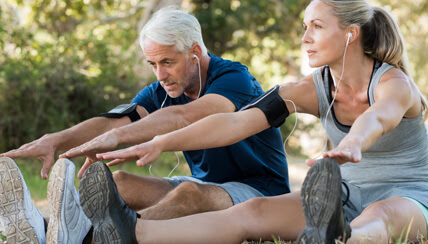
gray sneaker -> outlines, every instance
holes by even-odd
[[[80,205],[79,196],[74,186],[75,168],[74,164],[69,159],[58,159],[53,167],[49,178],[47,195],[48,199],[50,214],[47,236],[47,242],[50,244],[55,243],[63,243],[78,244],[82,243],[92,225],[90,221],[84,213]]]
[[[342,180],[338,163],[334,159],[328,158],[323,158],[315,163],[308,172],[303,184],[301,192],[301,199],[306,221],[306,227],[300,234],[296,242],[299,244],[307,244],[311,243],[324,244],[335,243],[335,239],[344,242],[351,237],[351,228],[346,222],[342,207]]]
[[[19,169],[15,163],[11,158],[3,157],[0,160],[0,220],[5,228],[5,233],[8,243],[36,243],[41,244],[46,242],[45,233],[45,223],[41,214],[33,204],[30,193],[26,186],[24,179]]]
[[[94,226],[94,243],[99,244],[113,243],[116,244],[130,244],[137,243],[135,230],[138,214],[130,208],[123,200],[118,192],[117,187],[113,179],[112,174],[108,167],[102,162],[96,162],[89,167],[85,172],[81,180],[80,189],[81,204],[85,213],[90,219]]]

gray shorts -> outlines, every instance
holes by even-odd
[[[222,188],[229,194],[233,201],[234,205],[241,203],[252,198],[259,197],[263,197],[263,194],[258,191],[252,187],[246,184],[238,182],[215,183],[211,182],[205,182],[190,176],[175,176],[171,177],[164,177],[164,179],[170,182],[174,187],[184,182],[189,181],[197,183],[203,185],[211,185],[218,186]]]
[[[363,210],[371,204],[375,202],[391,198],[392,197],[402,197],[407,198],[415,202],[424,214],[426,213],[426,202],[424,202],[424,197],[427,187],[421,184],[407,183],[383,183],[359,187],[344,180],[342,182],[342,201],[347,203],[343,207],[347,222],[351,222],[355,218],[360,215]],[[349,195],[348,202],[346,200]]]

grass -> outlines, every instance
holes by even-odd
[[[43,163],[36,159],[18,159],[15,160],[23,175],[28,188],[32,195],[32,199],[35,201],[46,200],[47,186],[48,181],[41,178],[40,173]],[[166,177],[177,164],[177,159],[174,153],[163,153],[159,159],[153,164],[151,171],[153,176]],[[149,166],[139,167],[133,162],[128,162],[126,163],[111,167],[111,171],[121,170],[132,173],[150,176]],[[389,243],[415,243],[408,240],[409,232],[413,222],[413,218],[409,224],[408,228],[403,229],[398,237],[395,234],[390,224],[393,237]],[[184,158],[181,152],[179,156],[180,163],[179,167],[175,170],[171,176],[176,175],[190,175],[190,171]],[[285,241],[275,237],[273,237],[273,241],[245,241],[241,244],[293,244],[293,241]],[[77,177],[77,173],[83,164],[85,158],[79,158],[71,160],[76,164],[75,183],[76,189],[78,189],[80,181]],[[428,243],[427,239],[421,235],[416,243]],[[5,242],[7,238],[0,231],[0,243]],[[362,243],[365,243],[362,239]]]
[[[33,201],[39,201],[47,199],[47,188],[48,180],[43,180],[40,175],[40,172],[42,168],[42,162],[36,159],[17,159],[15,160],[23,176],[27,186],[30,191]],[[177,164],[177,159],[174,153],[163,153],[157,161],[153,163],[151,171],[153,176],[166,177]],[[149,166],[139,167],[133,162],[129,162],[111,167],[112,172],[119,170],[137,174],[150,176]],[[170,176],[179,175],[190,175],[190,171],[182,153],[179,153],[180,165]],[[72,159],[76,167],[75,178],[75,183],[76,189],[79,189],[79,185],[80,181],[77,177],[78,170],[80,169],[84,162],[84,158]]]

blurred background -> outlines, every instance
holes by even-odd
[[[138,34],[152,13],[165,6],[177,5],[195,15],[201,24],[205,43],[211,53],[246,64],[265,90],[274,85],[297,80],[310,72],[301,43],[301,38],[303,31],[302,22],[304,10],[310,0],[181,0],[0,0],[0,151],[4,152],[36,139],[46,134],[67,128],[123,103],[129,103],[136,93],[156,79],[144,59],[138,40]],[[405,38],[413,77],[424,94],[428,94],[428,57],[427,53],[428,47],[428,0],[372,0],[370,4],[384,6],[395,15]],[[316,118],[299,114],[297,128],[286,143],[287,152],[298,161],[289,159],[292,190],[298,190],[307,170],[307,166],[298,160],[317,156],[324,148],[325,134]],[[41,162],[36,159],[17,159],[18,164],[32,193],[33,199],[42,202],[46,199],[47,182],[40,179]],[[174,153],[165,153],[153,164],[152,175],[166,177],[178,161]],[[140,168],[131,162],[117,166],[113,170],[121,169],[143,174],[150,174],[148,167]],[[288,136],[296,121],[293,114],[281,128],[284,139]],[[190,174],[184,159],[180,153],[180,164],[173,174]],[[79,169],[84,158],[73,159]]]

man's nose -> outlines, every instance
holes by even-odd
[[[156,74],[155,74],[157,78],[158,81],[162,81],[167,79],[168,77],[168,73],[164,68],[160,67],[158,67],[156,71]]]

